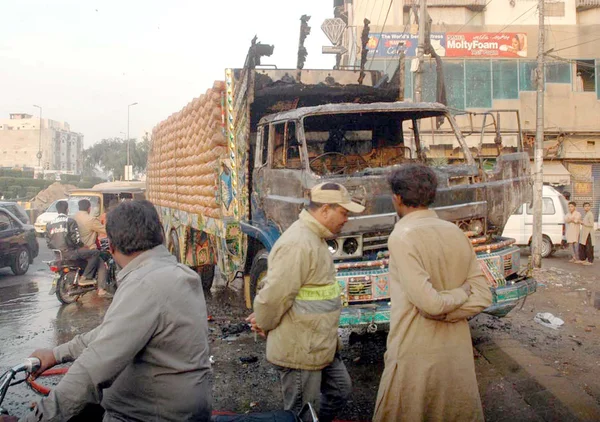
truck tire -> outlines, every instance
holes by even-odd
[[[178,235],[176,230],[171,230],[169,237],[168,248],[172,255],[176,257],[177,261],[177,262],[181,262],[181,258],[180,251]]]
[[[215,265],[209,264],[203,266],[199,268],[199,273],[201,278],[203,289],[207,291],[211,289],[213,284],[215,272]]]
[[[262,248],[255,256],[253,260],[250,272],[250,296],[252,303],[253,303],[257,293],[263,287],[265,278],[267,273],[268,261],[268,251]]]

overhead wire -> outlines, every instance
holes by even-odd
[[[480,11],[476,13],[464,24],[455,32],[459,32],[466,26],[477,16],[482,13],[493,0],[489,0]]]
[[[386,16],[384,20],[383,25],[380,32],[379,36],[379,40],[378,43],[380,41],[388,19],[390,11],[394,2],[394,0],[390,0],[390,4],[387,11]],[[370,70],[372,66],[373,60],[370,61],[368,70]],[[382,5],[382,10],[383,8],[383,3]],[[380,17],[381,15],[381,10],[380,12]]]

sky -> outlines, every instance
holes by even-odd
[[[212,86],[214,80],[223,80],[225,67],[242,67],[252,38],[257,35],[260,42],[275,45],[274,55],[263,59],[263,64],[276,64],[278,68],[296,68],[300,17],[304,14],[310,15],[311,32],[305,43],[308,53],[305,68],[331,69],[335,63],[334,55],[321,55],[321,46],[330,44],[320,27],[325,18],[333,18],[333,0],[233,0],[223,1],[141,0],[101,1],[79,0],[21,0],[1,2],[0,10],[0,118],[8,118],[10,113],[28,113],[39,117],[39,111],[33,104],[43,107],[43,118],[68,122],[73,131],[83,133],[85,148],[105,138],[126,137],[128,104],[139,103],[130,108],[130,138],[139,137]]]

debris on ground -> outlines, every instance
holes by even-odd
[[[249,324],[245,323],[239,323],[235,324],[231,324],[227,325],[221,327],[222,333],[225,336],[229,336],[242,333],[242,332],[249,331],[251,330],[251,326]]]
[[[547,313],[537,313],[535,317],[534,316],[534,321],[548,328],[557,329],[564,324],[563,320],[555,316],[550,313],[546,312]]]
[[[256,356],[244,356],[246,357],[241,357],[239,358],[241,362],[241,363],[245,364],[254,363],[258,362],[258,357]]]

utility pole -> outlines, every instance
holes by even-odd
[[[126,143],[127,149],[127,164],[125,170],[124,179],[127,180],[131,180],[132,172],[129,170],[131,169],[130,164],[130,138],[129,134],[130,114],[130,110],[131,106],[134,106],[138,104],[136,101],[135,103],[129,104],[128,107],[127,129],[127,145]]]
[[[418,45],[417,50],[418,68],[415,75],[415,84],[414,89],[413,102],[422,102],[423,75],[424,59],[426,19],[426,0],[420,0],[420,8],[418,20]]]
[[[39,139],[38,154],[37,152],[36,156],[38,159],[38,167],[41,167],[41,163],[42,155],[41,149],[42,129],[42,107],[38,105],[33,105],[34,107],[39,108],[40,112],[39,121]]]
[[[541,268],[542,228],[542,201],[543,179],[543,153],[544,131],[544,88],[545,84],[544,63],[544,46],[545,38],[544,15],[544,0],[538,0],[539,21],[538,36],[537,78],[536,125],[536,135],[534,155],[534,184],[533,207],[533,225],[532,246],[533,264],[534,268]]]

